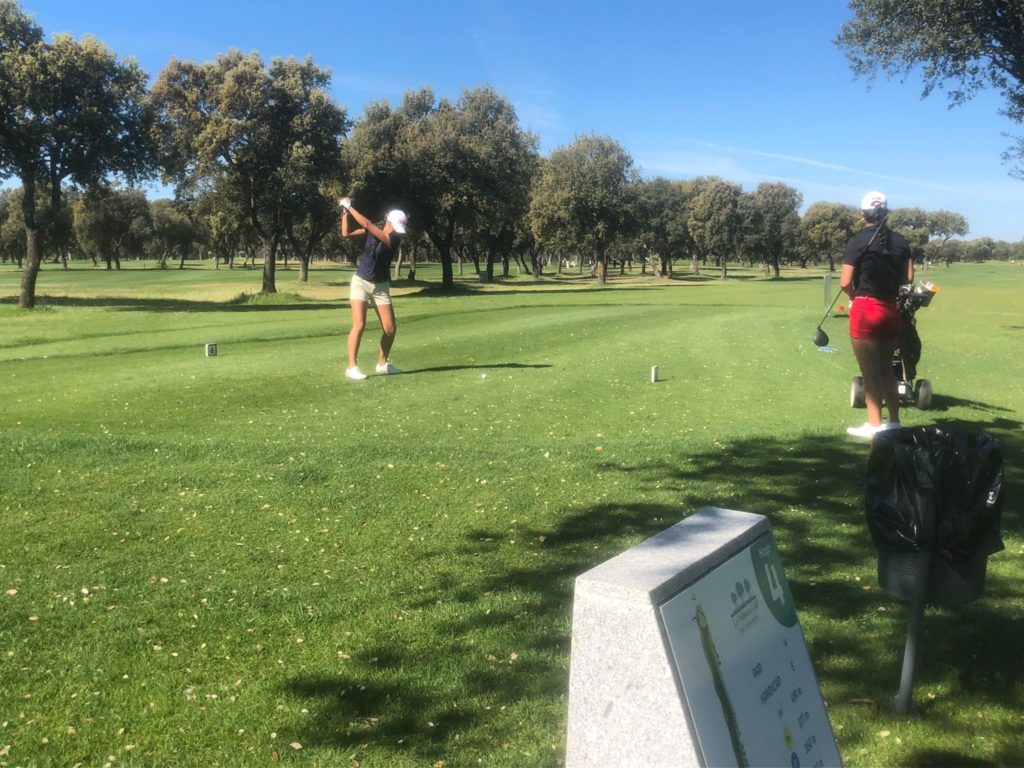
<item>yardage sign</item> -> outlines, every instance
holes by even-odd
[[[797,617],[795,606],[770,531],[659,605],[660,616],[703,759],[706,766],[839,766],[841,761]]]

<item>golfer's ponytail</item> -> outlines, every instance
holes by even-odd
[[[878,233],[878,237],[881,247],[882,255],[887,257],[892,255],[891,244],[891,231],[887,225],[887,219],[883,219],[878,225],[879,229]]]

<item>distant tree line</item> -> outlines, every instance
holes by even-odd
[[[815,202],[801,216],[802,194],[782,182],[764,182],[751,192],[717,176],[678,180],[642,178],[627,151],[611,138],[587,134],[541,158],[536,136],[522,128],[510,101],[489,87],[466,89],[458,99],[438,98],[429,87],[408,92],[398,106],[373,101],[355,121],[328,94],[330,75],[307,58],[263,61],[259,54],[230,51],[205,64],[172,59],[149,89],[145,73],[94,39],[55,35],[51,41],[14,0],[0,0],[0,179],[17,179],[22,186],[0,193],[0,259],[22,266],[19,306],[32,308],[40,265],[84,258],[115,270],[123,259],[149,257],[165,267],[202,257],[231,269],[238,260],[262,271],[262,292],[276,292],[276,265],[294,260],[304,281],[312,259],[355,257],[338,236],[338,196],[351,195],[366,212],[401,207],[410,214],[410,232],[401,253],[413,278],[417,260],[439,260],[444,287],[454,284],[454,268],[470,262],[485,280],[515,264],[539,278],[546,270],[587,269],[603,283],[610,267],[633,268],[666,277],[712,269],[725,278],[729,264],[759,265],[776,277],[782,264],[835,266],[858,223],[857,210],[841,203]],[[889,223],[906,234],[919,259],[951,261],[1015,258],[1023,246],[987,241],[962,242],[969,225],[960,213],[903,208],[893,210]],[[175,199],[149,202],[136,185],[157,177],[175,189]]]

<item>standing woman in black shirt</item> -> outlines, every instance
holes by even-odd
[[[900,287],[913,281],[913,259],[907,242],[901,235],[889,229],[886,222],[888,216],[887,199],[880,191],[866,193],[861,203],[861,212],[866,227],[849,241],[841,273],[840,288],[850,296],[850,331],[852,346],[863,377],[868,420],[863,426],[847,428],[848,434],[871,439],[878,431],[900,427],[899,416],[900,403],[895,376],[892,369],[893,354],[898,344],[902,323],[897,303]],[[882,423],[882,405],[884,401],[890,419],[886,425]]]

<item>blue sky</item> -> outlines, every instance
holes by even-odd
[[[760,181],[783,181],[801,191],[805,205],[818,201],[858,204],[863,192],[878,188],[890,197],[890,205],[959,211],[969,220],[970,238],[985,236],[1015,242],[1024,239],[1024,183],[1011,178],[999,155],[1024,128],[997,114],[1003,102],[995,92],[983,93],[965,106],[949,110],[944,92],[921,100],[921,81],[854,80],[844,55],[832,42],[850,11],[842,0],[601,1],[565,0],[383,0],[294,0],[20,0],[47,33],[93,34],[122,57],[131,56],[154,78],[172,57],[204,63],[231,48],[258,52],[268,61],[275,56],[307,57],[332,71],[333,96],[356,119],[369,101],[385,99],[396,105],[406,91],[429,84],[439,95],[456,98],[464,88],[489,84],[513,103],[523,126],[538,134],[543,155],[589,132],[618,140],[646,177],[686,178],[715,174],[753,190]]]

